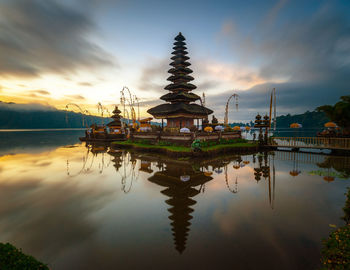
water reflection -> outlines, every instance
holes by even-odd
[[[191,207],[197,203],[193,198],[201,192],[205,183],[213,179],[212,177],[206,176],[203,172],[196,170],[189,164],[180,164],[181,166],[177,163],[167,162],[163,168],[148,179],[148,180],[153,183],[166,188],[160,192],[171,199],[164,201],[171,207],[167,209],[170,213],[169,220],[170,218],[174,239],[174,244],[177,251],[181,253],[185,250],[187,237],[190,230],[191,220],[194,217],[190,214],[194,211]]]
[[[36,153],[44,151],[53,150],[61,146],[68,145],[68,144],[72,145],[79,142],[78,138],[84,134],[84,130],[76,130],[63,129],[59,130],[38,130],[16,131],[17,130],[7,132],[0,130],[0,156],[11,153],[26,153],[24,152]]]
[[[164,157],[112,149],[105,145],[88,145],[77,144],[29,154],[3,155],[0,160],[0,241],[13,243],[27,252],[50,264],[51,269],[137,269],[141,268],[160,269],[166,265],[169,269],[187,268],[191,264],[203,268],[227,268],[227,258],[233,258],[238,269],[258,269],[263,265],[270,269],[312,269],[318,266],[321,241],[329,232],[328,224],[337,219],[344,204],[344,195],[350,164],[349,157],[336,157],[285,152],[259,153],[252,155],[241,155],[223,156],[211,159],[168,160]],[[334,177],[333,181],[327,182],[323,177]],[[299,170],[298,175],[290,175],[293,170]]]
[[[152,168],[152,162],[156,164],[156,171],[153,176],[148,179],[152,182],[153,177],[159,177],[164,176],[165,183],[169,179],[176,179],[184,183],[192,179],[191,175],[196,172],[205,177],[209,178],[214,172],[218,175],[224,173],[225,177],[225,182],[227,190],[234,194],[238,192],[239,176],[230,177],[228,171],[229,163],[235,171],[249,165],[253,168],[253,178],[258,184],[263,178],[267,184],[269,203],[272,209],[274,208],[276,177],[275,159],[282,161],[292,161],[289,173],[293,178],[300,175],[299,163],[306,164],[314,164],[321,168],[329,169],[327,171],[309,172],[310,175],[321,175],[325,181],[330,182],[334,181],[335,177],[346,179],[350,177],[350,157],[330,156],[324,156],[312,153],[284,152],[263,152],[247,156],[234,155],[212,160],[196,160],[182,164],[168,162],[156,156],[146,156],[119,149],[110,148],[108,144],[86,144],[86,151],[83,157],[82,169],[76,174],[86,173],[91,170],[96,157],[100,155],[98,163],[99,173],[103,174],[103,169],[108,167],[112,163],[121,180],[121,189],[125,194],[131,191],[133,183],[139,176],[140,171],[151,175],[154,171]],[[67,174],[70,175],[69,168],[69,161],[67,158]],[[200,189],[205,191],[205,183],[202,183]],[[140,160],[140,167],[136,169],[137,160]],[[331,168],[340,173],[338,174],[331,173]],[[193,170],[186,172],[190,168]],[[177,175],[182,171],[182,175]]]

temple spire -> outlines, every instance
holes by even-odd
[[[187,75],[193,72],[187,67],[191,65],[188,61],[191,57],[186,56],[188,53],[185,46],[186,45],[185,41],[185,37],[180,32],[175,38],[174,47],[174,51],[171,53],[175,55],[170,60],[174,60],[169,64],[174,67],[167,72],[173,75],[166,79],[173,83],[166,86],[165,89],[174,92],[172,93],[184,92],[188,92],[192,90],[196,89],[196,86],[188,82],[195,80],[194,77]],[[191,99],[184,100],[188,102],[198,100],[200,96],[196,96]]]
[[[166,79],[171,82],[164,89],[170,92],[159,98],[167,102],[152,108],[147,111],[156,118],[167,119],[167,125],[166,129],[171,128],[175,130],[183,127],[187,127],[189,128],[194,126],[194,119],[202,119],[213,112],[213,111],[193,102],[200,100],[200,97],[191,91],[197,88],[194,84],[190,83],[195,79],[190,75],[193,71],[188,67],[192,64],[189,62],[190,58],[188,55],[185,38],[180,31],[179,33],[175,38],[170,64],[171,68],[167,71],[171,75]]]

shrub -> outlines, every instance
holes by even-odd
[[[26,255],[20,250],[16,248],[12,245],[8,243],[4,244],[0,243],[0,269],[7,270],[12,270],[35,269],[49,269],[46,265],[38,261],[33,257],[28,255]]]
[[[209,144],[209,146],[213,146],[217,144],[216,141],[210,141]]]
[[[348,188],[348,191],[346,195],[347,195],[347,199],[345,205],[343,209],[344,215],[342,218],[347,224],[350,224],[350,188]]]
[[[206,141],[202,141],[200,144],[201,147],[208,147],[208,142]]]
[[[321,252],[322,254],[322,258],[321,260],[323,269],[350,269],[350,225],[345,225],[347,226],[342,227],[331,233],[328,239],[323,241],[323,247]]]
[[[350,226],[349,222],[350,216],[350,190],[348,187],[347,198],[345,205],[343,209],[345,215],[341,218],[347,223],[345,226],[339,228],[335,231],[331,232],[327,240],[323,240],[323,247],[321,251],[322,256],[321,261],[322,265],[322,269],[350,269]]]
[[[219,142],[219,144],[227,144],[228,142],[228,140],[226,139],[220,139]]]

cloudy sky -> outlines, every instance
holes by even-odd
[[[208,107],[212,108],[219,119],[223,118],[226,100],[233,92],[240,95],[238,112],[231,105],[230,121],[250,121],[257,112],[267,112],[270,92],[274,86],[277,90],[277,114],[298,113],[315,109],[318,105],[335,103],[341,95],[350,94],[350,1],[294,0],[199,1],[135,0],[0,0],[0,101],[22,103],[39,103],[62,109],[70,102],[78,104],[93,113],[97,113],[96,103],[100,102],[108,107],[120,103],[120,92],[123,86],[128,86],[142,101],[142,115],[151,106],[161,103],[158,98],[166,92],[164,88],[170,61],[173,39],[180,30],[185,36],[197,88],[194,92],[199,95],[206,94]]]

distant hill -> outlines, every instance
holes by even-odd
[[[86,115],[80,113],[68,112],[62,110],[58,110],[53,107],[36,104],[26,104],[6,103],[0,101],[0,129],[29,129],[52,128],[82,128],[93,123],[101,124],[102,122],[107,123],[112,119]],[[83,126],[83,117],[85,121]]]
[[[302,114],[292,115],[289,114],[280,116],[277,117],[277,127],[280,128],[289,128],[291,123],[297,123],[302,124],[303,128],[309,128],[316,129],[323,128],[325,123],[330,121],[325,114],[326,113],[313,111],[313,112],[308,111]],[[236,122],[228,124],[232,127],[235,126],[244,126],[248,125],[250,126],[254,126],[254,122],[252,120],[250,123],[246,123]]]
[[[58,110],[53,107],[37,104],[22,104],[0,102],[0,129],[24,129],[57,128],[84,128],[86,124],[90,125],[93,123],[102,124],[102,122],[107,123],[112,119],[109,118],[104,118],[95,116],[83,115],[81,113],[67,112],[62,110]],[[287,114],[277,117],[277,128],[289,128],[291,123],[299,123],[303,125],[303,128],[322,128],[329,120],[323,112],[315,112],[317,111],[310,112],[308,111],[302,114],[294,115]],[[242,123],[230,123],[231,126],[239,125],[240,126],[244,126],[248,124]],[[160,123],[152,122],[152,124],[161,125]],[[85,122],[83,126],[83,116],[85,120]],[[251,121],[248,125],[254,125]]]
[[[291,123],[297,123],[302,124],[303,128],[312,128],[314,129],[323,128],[325,123],[330,121],[328,117],[322,112],[318,112],[314,111],[312,112],[308,111],[302,114],[292,115],[289,114],[277,117],[277,127],[280,128],[289,128]]]

